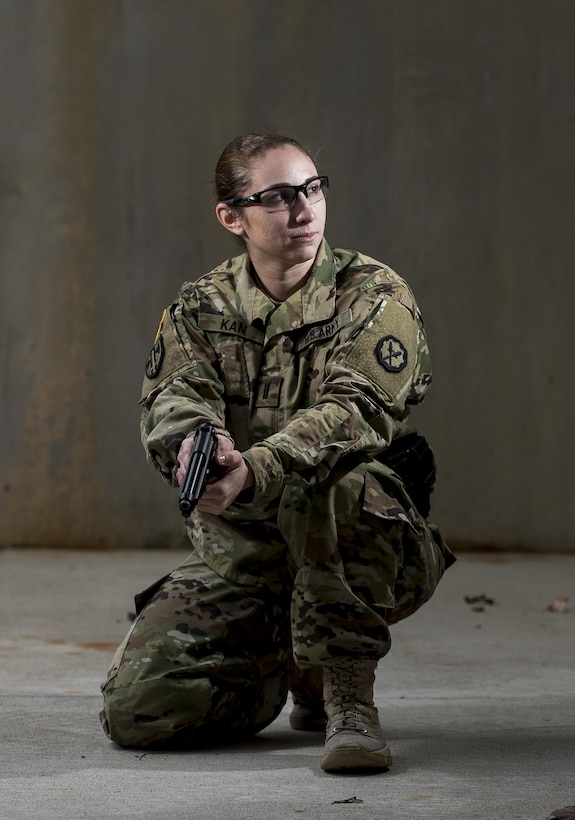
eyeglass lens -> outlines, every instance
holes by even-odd
[[[261,205],[271,210],[278,210],[290,208],[295,204],[299,191],[303,192],[310,203],[316,203],[325,197],[327,186],[325,178],[318,178],[309,181],[305,186],[293,186],[285,185],[263,192],[260,196]]]

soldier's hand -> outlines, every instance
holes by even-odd
[[[218,470],[215,478],[209,482],[197,506],[200,511],[218,515],[230,506],[241,491],[254,485],[254,479],[251,469],[238,450],[234,449],[233,443],[225,437],[219,437],[217,459]]]
[[[241,491],[253,486],[254,480],[252,472],[239,451],[235,449],[233,442],[225,436],[218,435],[218,447],[216,456],[217,470],[210,479],[197,505],[198,510],[218,515],[230,506]],[[193,447],[193,437],[183,440],[178,456],[179,466],[176,475],[179,485],[183,483]]]

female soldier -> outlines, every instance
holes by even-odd
[[[193,552],[175,571],[138,597],[138,617],[115,657],[104,690],[103,729],[120,745],[168,749],[256,734],[278,716],[291,689],[294,705],[289,721],[295,729],[327,729],[323,770],[386,769],[392,763],[372,698],[376,664],[390,649],[389,625],[411,614],[430,598],[452,556],[427,516],[434,476],[432,452],[406,423],[410,405],[421,401],[432,379],[421,314],[406,283],[387,266],[357,252],[331,249],[324,238],[328,178],[319,174],[311,156],[296,140],[275,134],[249,134],[234,139],[223,152],[216,167],[217,219],[243,245],[243,252],[196,281],[184,284],[176,301],[164,313],[146,369],[142,401],[142,436],[149,462],[174,486],[183,481],[197,427],[208,421],[218,429],[217,477],[209,484],[185,527]]]

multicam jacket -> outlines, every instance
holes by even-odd
[[[177,300],[165,312],[147,363],[142,400],[142,438],[150,461],[166,480],[174,485],[180,443],[204,421],[212,422],[220,432],[233,438],[254,472],[255,484],[252,506],[259,510],[278,499],[291,476],[311,484],[326,477],[341,457],[352,453],[376,458],[404,429],[410,405],[421,401],[431,381],[430,359],[421,316],[409,286],[394,271],[373,259],[351,250],[331,249],[324,240],[305,285],[282,303],[276,303],[253,281],[247,254],[233,257],[197,281],[183,284]]]

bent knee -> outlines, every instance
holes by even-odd
[[[287,698],[287,676],[275,676],[264,679],[255,685],[234,690],[223,690],[212,684],[209,678],[179,679],[164,678],[135,683],[129,686],[114,688],[112,680],[103,686],[104,707],[100,716],[105,735],[123,747],[176,749],[218,741],[222,742],[258,733],[277,717]]]
[[[191,733],[199,733],[206,724],[212,708],[215,691],[208,679],[183,680],[164,678],[142,680],[126,686],[115,687],[113,678],[103,686],[104,707],[101,716],[104,731],[111,740],[123,746],[147,747],[164,745],[180,733],[184,727]]]

